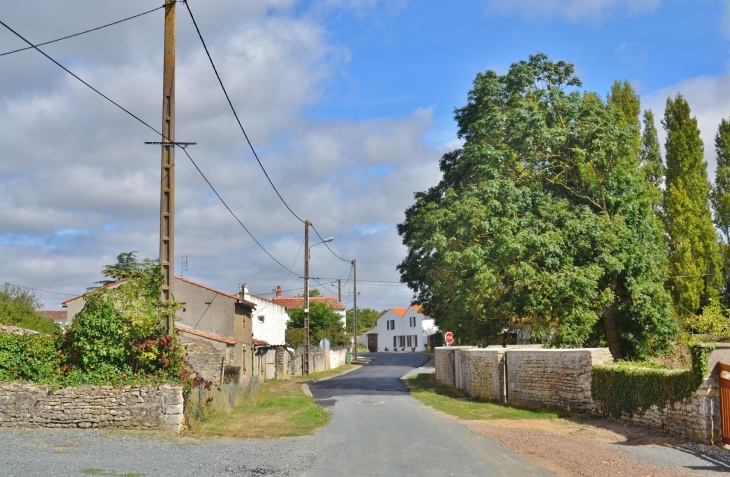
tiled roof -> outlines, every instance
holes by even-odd
[[[409,308],[390,308],[390,310],[394,312],[400,316],[403,317],[408,309]]]
[[[195,329],[182,325],[176,323],[176,328],[181,332],[201,337],[230,345],[234,345],[238,342],[233,339],[225,338],[215,334]]]
[[[256,339],[252,339],[253,345],[256,346],[268,346],[269,344],[268,342],[261,340]]]
[[[65,321],[67,318],[67,310],[61,310],[59,311],[55,310],[41,310],[36,312],[45,317],[53,319],[55,321]]]
[[[277,304],[293,309],[298,308],[303,308],[305,303],[305,297],[274,297],[272,301]],[[329,308],[337,310],[344,310],[346,306],[334,297],[310,297],[310,303],[315,302],[324,302]]]

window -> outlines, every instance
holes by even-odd
[[[413,347],[417,347],[418,346],[418,342],[417,335],[413,335]]]
[[[263,315],[259,315],[258,318],[258,322],[260,323],[264,323],[265,321],[265,316]]]
[[[395,336],[393,336],[393,347],[395,348],[397,346],[397,342],[396,341],[397,337]]]
[[[410,347],[412,346],[412,335],[408,335],[407,338],[407,346]]]
[[[401,335],[402,336],[398,336],[399,340],[399,346],[401,347],[405,347],[405,336]]]
[[[395,328],[395,321],[393,320],[387,320],[386,322],[386,326],[387,330],[394,330]]]
[[[416,325],[416,317],[410,317],[410,327],[415,327]]]

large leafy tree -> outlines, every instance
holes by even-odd
[[[358,326],[358,333],[366,332],[373,328],[377,325],[377,319],[384,314],[387,310],[383,311],[367,308],[360,308],[357,310]],[[354,317],[354,307],[346,311],[346,328],[349,332],[352,328]]]
[[[711,200],[714,211],[714,222],[721,235],[721,253],[723,257],[723,270],[724,284],[722,294],[722,301],[725,306],[730,306],[730,122],[723,118],[715,138],[715,145],[717,156],[717,162],[714,186],[711,195]]]
[[[677,312],[681,315],[700,313],[703,307],[718,299],[723,280],[721,274],[722,265],[719,250],[717,233],[713,226],[709,203],[711,187],[707,177],[707,165],[704,159],[704,150],[696,118],[692,117],[689,104],[679,93],[675,99],[668,98],[662,123],[667,133],[666,146],[666,186],[664,194],[664,208],[669,248],[670,279],[669,286]]]
[[[614,357],[641,356],[664,351],[675,330],[668,296],[664,289],[666,255],[646,180],[639,170],[638,121],[627,121],[624,109],[607,104],[595,93],[576,91],[581,85],[570,63],[550,61],[540,53],[513,65],[503,77],[490,70],[477,75],[466,105],[455,113],[464,147],[444,155],[439,165],[444,176],[437,186],[417,194],[398,230],[409,253],[398,267],[402,280],[416,292],[414,298],[442,329],[448,328],[475,344],[498,341],[505,331],[523,328],[552,345],[579,346],[606,340]]]
[[[346,344],[348,341],[341,319],[342,316],[329,307],[323,302],[316,301],[310,302],[309,311],[309,320],[310,344],[316,344],[323,338],[329,339],[331,344],[336,346]],[[287,324],[286,338],[288,343],[295,348],[303,344],[304,312],[303,308],[288,309],[288,313],[290,318]]]

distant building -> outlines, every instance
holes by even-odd
[[[400,351],[411,352],[426,350],[428,337],[438,331],[433,319],[422,314],[420,305],[413,305],[406,308],[391,308],[379,318],[375,327],[358,337],[358,343],[367,347],[371,352],[382,351]]]
[[[305,302],[305,297],[301,296],[295,297],[283,297],[282,295],[281,286],[277,286],[277,291],[275,296],[272,301],[288,309],[304,308]],[[332,309],[340,315],[343,326],[346,326],[346,310],[345,305],[340,302],[337,298],[319,296],[317,297],[309,297],[310,303],[318,302],[322,302]]]
[[[62,329],[65,329],[67,320],[67,310],[41,310],[36,312],[41,315],[51,319],[55,322],[59,324]]]
[[[286,344],[285,334],[289,317],[286,311],[286,307],[271,300],[249,293],[247,284],[241,284],[239,293],[245,300],[255,304],[255,309],[252,316],[252,321],[253,339],[264,341],[270,345],[277,346]]]

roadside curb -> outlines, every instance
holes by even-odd
[[[313,397],[309,388],[309,384],[312,384],[328,380],[337,377],[342,376],[360,368],[358,366],[342,372],[331,376],[327,376],[307,383],[302,383],[302,389],[305,395],[309,397]],[[369,362],[365,364],[369,364]],[[362,366],[364,365],[359,365]]]

